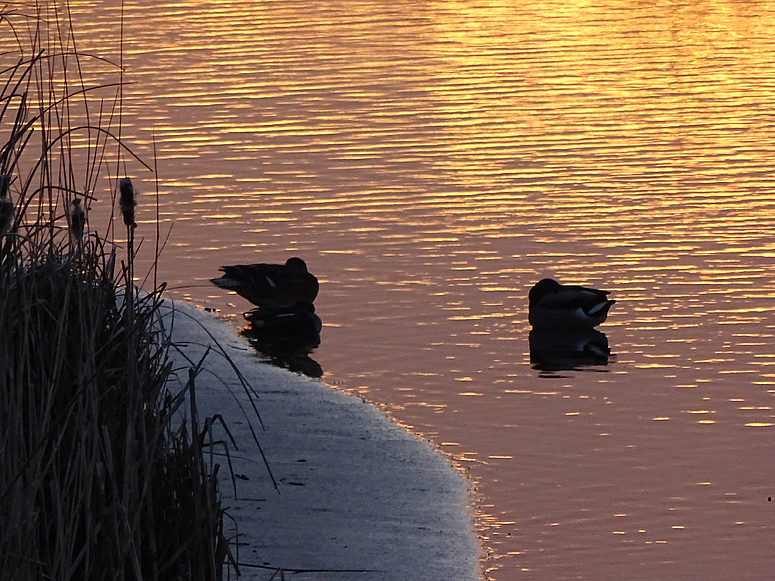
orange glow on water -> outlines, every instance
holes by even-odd
[[[775,10],[765,2],[553,2],[412,2],[224,1],[165,4],[136,0],[125,8],[125,138],[146,158],[157,139],[161,224],[174,227],[161,267],[176,295],[217,308],[238,322],[245,305],[207,284],[222,263],[272,261],[303,254],[323,284],[317,304],[324,321],[323,342],[316,355],[334,384],[382,404],[398,419],[441,444],[478,483],[482,535],[491,554],[485,566],[490,579],[603,578],[612,579],[711,578],[723,567],[770,575],[772,520],[760,501],[773,493],[775,475],[764,459],[772,457],[773,389],[775,181],[772,173],[775,97]],[[617,301],[603,330],[614,357],[604,365],[588,365],[542,374],[531,366],[526,291],[542,276],[609,289]],[[113,54],[117,9],[72,1],[75,17],[89,19],[81,50]],[[135,182],[150,193],[153,178],[144,172]]]

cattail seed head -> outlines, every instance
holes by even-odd
[[[132,228],[136,228],[135,217],[135,208],[136,204],[133,185],[130,178],[126,177],[121,179],[119,183],[120,197],[119,205],[123,218],[124,224]]]
[[[83,236],[85,225],[85,212],[81,205],[81,201],[78,197],[71,201],[72,206],[70,212],[70,233],[74,240],[80,240]]]
[[[4,175],[0,175],[0,236],[7,233],[10,229],[14,213],[14,207],[12,202],[7,196],[12,176],[3,174]]]

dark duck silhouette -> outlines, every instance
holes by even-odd
[[[318,294],[319,286],[317,278],[308,272],[306,264],[301,258],[293,257],[288,259],[284,265],[276,264],[259,264],[224,266],[219,269],[225,274],[218,278],[211,279],[212,283],[221,288],[233,291],[257,306],[270,308],[285,307],[292,307],[301,300],[312,303]]]
[[[606,320],[609,311],[615,301],[607,298],[609,292],[575,285],[563,285],[552,279],[547,278],[536,283],[529,293],[529,322],[534,328],[573,329],[593,328]]]

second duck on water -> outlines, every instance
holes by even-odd
[[[211,279],[212,283],[221,288],[232,290],[258,307],[276,308],[281,307],[292,307],[300,301],[312,303],[318,294],[319,286],[317,278],[308,272],[306,264],[301,258],[293,257],[287,260],[285,264],[259,264],[224,266],[219,269],[225,274],[218,278]]]
[[[552,279],[547,278],[540,281],[529,291],[529,322],[534,328],[576,329],[591,328],[600,324],[606,320],[609,311],[615,301],[607,298],[609,292],[575,285],[563,285]]]

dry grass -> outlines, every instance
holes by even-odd
[[[219,580],[230,555],[222,530],[223,512],[218,501],[216,465],[212,473],[202,451],[209,434],[199,426],[193,397],[195,369],[182,393],[170,393],[169,341],[158,323],[161,287],[141,296],[134,286],[134,215],[104,225],[107,238],[90,231],[89,214],[92,204],[115,204],[119,189],[118,176],[126,160],[141,168],[120,140],[121,70],[115,67],[116,83],[86,84],[83,73],[93,59],[109,69],[113,64],[78,53],[66,1],[35,4],[33,14],[0,9],[0,34],[15,36],[19,58],[0,72],[0,579],[19,581],[48,579]],[[125,247],[117,250],[112,233],[126,225]],[[176,409],[188,400],[190,423],[181,423]],[[122,210],[129,210],[129,200],[122,199]]]

